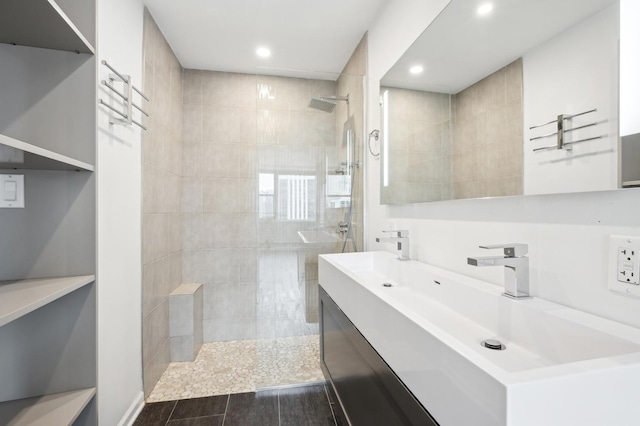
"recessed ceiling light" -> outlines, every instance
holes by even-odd
[[[477,10],[478,15],[485,15],[489,13],[493,10],[493,4],[489,3],[484,3],[486,4],[481,5]]]
[[[268,48],[264,47],[260,47],[256,50],[256,54],[260,57],[265,58],[270,56],[271,55],[271,51]]]
[[[409,71],[410,71],[411,74],[418,74],[422,73],[424,69],[423,67],[419,65],[414,65],[416,66],[412,66]]]

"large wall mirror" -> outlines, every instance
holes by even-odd
[[[391,204],[487,197],[608,190],[634,185],[640,178],[639,161],[622,162],[624,146],[620,141],[618,127],[620,6],[617,0],[489,0],[484,4],[475,0],[452,0],[448,5],[382,79],[380,88],[382,121],[381,202]]]

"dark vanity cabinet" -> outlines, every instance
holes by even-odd
[[[320,345],[321,364],[325,376],[330,383],[329,387],[346,414],[349,423],[353,426],[401,426],[406,425],[437,426],[438,424],[415,398],[324,290],[319,286],[320,302]]]

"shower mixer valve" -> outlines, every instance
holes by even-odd
[[[341,234],[346,234],[348,231],[349,226],[348,222],[342,222],[342,221],[338,223],[338,228],[337,232]]]

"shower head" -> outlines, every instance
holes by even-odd
[[[334,109],[337,104],[338,103],[327,100],[323,98],[315,98],[315,97],[310,100],[309,107],[315,109],[329,113],[333,112]]]
[[[309,107],[326,112],[331,113],[334,109],[337,104],[337,101],[344,101],[349,102],[349,95],[345,96],[327,96],[313,97],[310,102]]]

